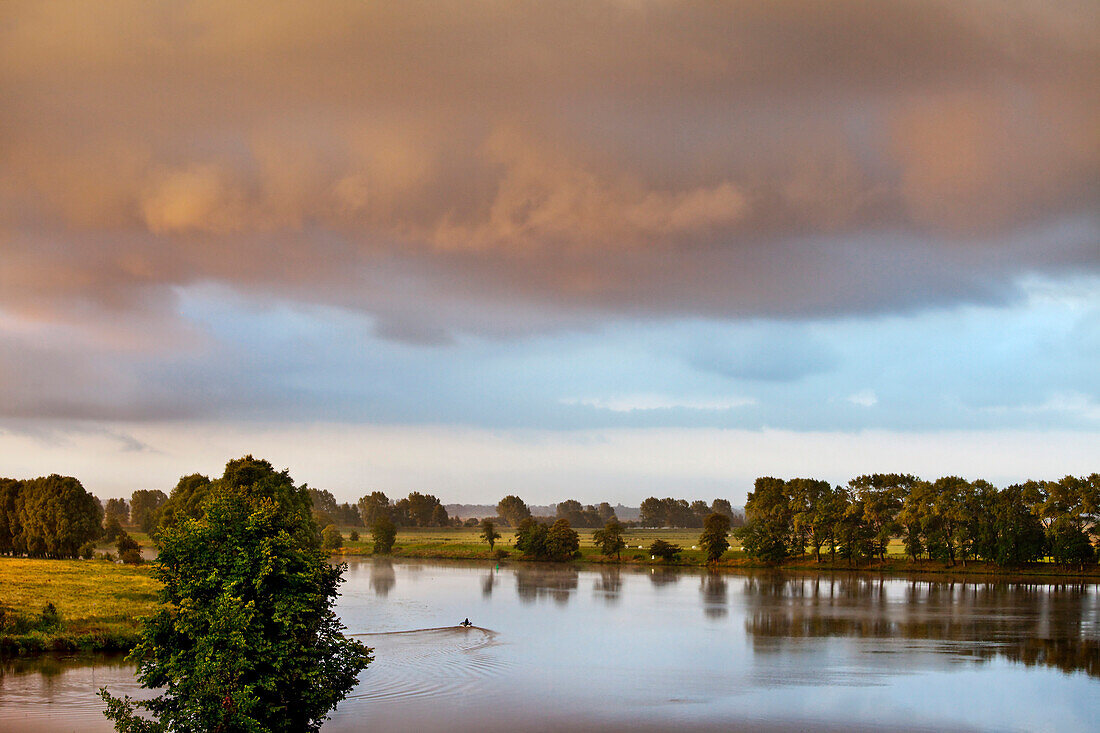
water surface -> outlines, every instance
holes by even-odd
[[[779,730],[830,729],[1092,731],[1100,720],[1100,593],[1090,584],[981,583],[890,579],[869,575],[711,574],[701,572],[610,567],[592,569],[512,563],[503,566],[369,560],[350,563],[338,610],[350,630],[375,649],[376,659],[324,729],[331,733],[364,730],[470,731],[575,729],[604,730]],[[0,678],[0,730],[109,731],[93,691],[102,684],[133,695],[132,668],[117,659],[7,663]],[[466,616],[476,625],[468,630],[454,626]]]

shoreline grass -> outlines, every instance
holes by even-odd
[[[1,558],[0,563],[0,608],[4,612],[0,630],[0,654],[17,655],[45,652],[94,651],[98,652],[127,651],[137,643],[140,633],[140,618],[156,609],[158,585],[147,566],[126,566],[100,560],[55,560],[20,558]],[[52,604],[58,615],[57,619],[43,613],[47,604]]]

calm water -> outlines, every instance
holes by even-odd
[[[511,564],[499,567],[416,562],[363,562],[350,564],[339,608],[346,625],[376,649],[376,659],[324,729],[332,733],[365,730],[469,731],[566,729],[571,730],[827,730],[832,729],[1086,731],[1100,730],[1100,590],[1096,586],[927,582],[844,575],[740,575],[609,568],[592,570]],[[7,664],[0,679],[0,731],[108,731],[93,690],[102,685],[133,694],[132,668],[120,660],[51,660]],[[452,627],[468,615],[477,628]]]

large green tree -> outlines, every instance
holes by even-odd
[[[133,652],[142,686],[161,691],[152,700],[140,702],[112,697],[105,689],[100,692],[108,704],[106,713],[120,731],[188,733],[211,731],[317,731],[335,704],[354,686],[358,672],[370,661],[368,648],[346,637],[332,608],[343,568],[331,565],[321,547],[307,491],[295,487],[286,471],[276,472],[268,462],[247,457],[229,463],[222,478],[211,483],[199,517],[185,518],[162,530],[156,575],[163,585],[160,610],[146,620],[141,642]]]
[[[770,562],[777,562],[787,557],[791,552],[793,528],[793,515],[791,499],[784,480],[772,477],[761,477],[756,480],[753,491],[748,494],[746,504],[746,523],[739,531],[744,551],[751,556]]]
[[[98,538],[102,531],[102,509],[98,500],[84,489],[77,479],[55,474],[23,482],[22,499],[19,504],[20,535],[14,539],[17,553],[25,553],[31,557],[76,558],[81,545]]]
[[[176,486],[171,492],[168,499],[160,509],[158,521],[159,526],[164,527],[174,526],[189,518],[198,518],[202,516],[203,510],[203,503],[210,492],[211,482],[207,476],[195,473],[181,477]]]

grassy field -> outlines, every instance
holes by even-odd
[[[0,561],[0,603],[4,616],[0,626],[0,651],[19,653],[40,651],[121,650],[130,648],[136,640],[138,631],[137,618],[151,612],[155,606],[159,583],[152,577],[148,567],[125,566],[99,560],[46,560],[2,557]],[[60,616],[58,621],[43,617],[43,607],[52,602]]]
[[[487,544],[480,538],[480,530],[476,528],[400,528],[392,554],[396,557],[405,557],[489,559],[491,555]],[[627,529],[623,536],[628,546],[622,553],[623,561],[651,562],[647,547],[657,538],[683,547],[680,564],[699,565],[704,563],[703,552],[692,547],[698,544],[701,529]],[[371,554],[372,543],[369,533],[362,528],[340,527],[345,543],[342,553],[349,555]],[[581,561],[604,562],[608,560],[599,553],[591,539],[595,529],[578,529],[582,554]],[[511,558],[519,559],[514,546],[515,534],[510,527],[502,527],[497,530],[502,536],[496,543],[495,549],[507,552]],[[352,542],[347,538],[353,529],[361,535],[358,542]],[[729,554],[732,558],[740,555],[740,548],[735,546]]]

